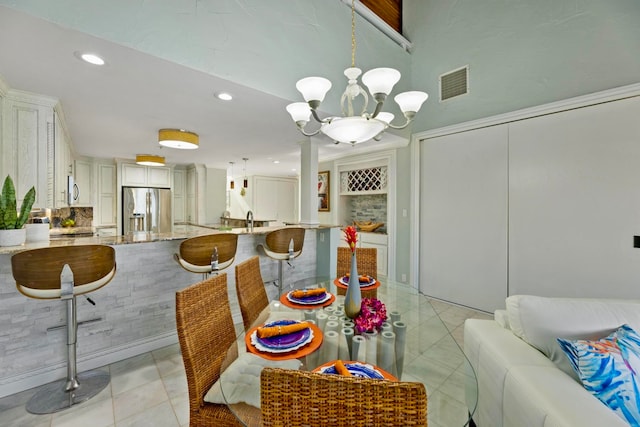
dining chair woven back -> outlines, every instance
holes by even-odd
[[[255,256],[235,266],[236,286],[236,291],[245,330],[249,329],[258,316],[269,304],[268,297],[265,288],[260,269],[259,257]]]
[[[235,344],[235,332],[227,292],[227,274],[223,273],[176,292],[176,315],[177,331],[188,384],[190,426],[241,426],[226,405],[208,403],[204,401],[204,396],[220,376],[221,365],[231,345]]]
[[[261,371],[261,403],[262,425],[268,427],[295,427],[299,426],[330,427],[354,426],[358,427],[381,426],[405,427],[410,426],[427,426],[427,394],[423,384],[416,382],[401,382],[385,380],[378,380],[267,367]]]
[[[377,280],[377,248],[356,248],[357,270],[359,275],[366,275],[372,277]],[[337,260],[336,277],[341,277],[350,272],[352,252],[348,247],[337,247]],[[361,292],[363,297],[377,297],[377,290]],[[345,295],[347,289],[337,288],[337,295]]]

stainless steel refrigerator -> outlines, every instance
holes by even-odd
[[[122,187],[122,213],[123,235],[136,232],[166,233],[172,231],[172,210],[171,206],[172,198],[170,189],[156,188]]]

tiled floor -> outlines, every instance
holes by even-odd
[[[6,427],[50,427],[66,426],[92,427],[127,426],[171,427],[188,426],[188,400],[186,379],[178,345],[177,344],[103,367],[111,373],[111,381],[108,387],[91,400],[67,410],[50,415],[33,415],[26,412],[25,404],[35,391],[30,390],[0,399],[0,425]],[[429,427],[462,426],[467,410],[464,401],[464,371],[461,357],[449,356],[458,352],[450,350],[454,343],[449,339],[439,338],[429,339],[429,325],[436,320],[431,314],[435,310],[459,345],[463,347],[463,323],[466,318],[492,318],[487,314],[438,301],[431,300],[431,304],[418,304],[419,309],[407,312],[407,316],[412,316],[410,324],[416,325],[407,331],[407,342],[405,365],[411,366],[403,374],[402,380],[421,381],[427,386],[429,408],[438,407],[439,419],[429,418]]]

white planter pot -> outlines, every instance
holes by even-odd
[[[26,228],[16,229],[0,230],[0,246],[19,246],[25,243],[26,237]]]

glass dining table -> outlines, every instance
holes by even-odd
[[[280,367],[291,369],[316,370],[324,366],[332,366],[331,361],[337,359],[363,362],[358,364],[382,373],[386,380],[422,382],[428,393],[427,416],[429,425],[464,427],[468,425],[476,406],[478,393],[475,373],[458,344],[428,298],[409,285],[380,277],[377,297],[386,307],[388,319],[382,329],[395,333],[378,333],[377,340],[393,336],[392,358],[385,357],[384,342],[374,346],[365,343],[372,336],[358,335],[357,331],[352,336],[348,331],[353,325],[343,313],[344,296],[337,295],[337,281],[333,279],[312,278],[294,283],[284,290],[280,299],[272,301],[249,329],[241,333],[235,343],[228,351],[221,370],[220,389],[224,402],[244,426],[260,426],[260,370],[266,366]],[[268,348],[260,350],[254,345],[256,328],[268,324],[285,324],[291,320],[310,320],[315,333],[309,343],[288,352],[271,353]],[[287,297],[290,290],[324,288],[335,298],[316,305],[291,304]],[[354,345],[353,340],[370,347],[374,354]]]

